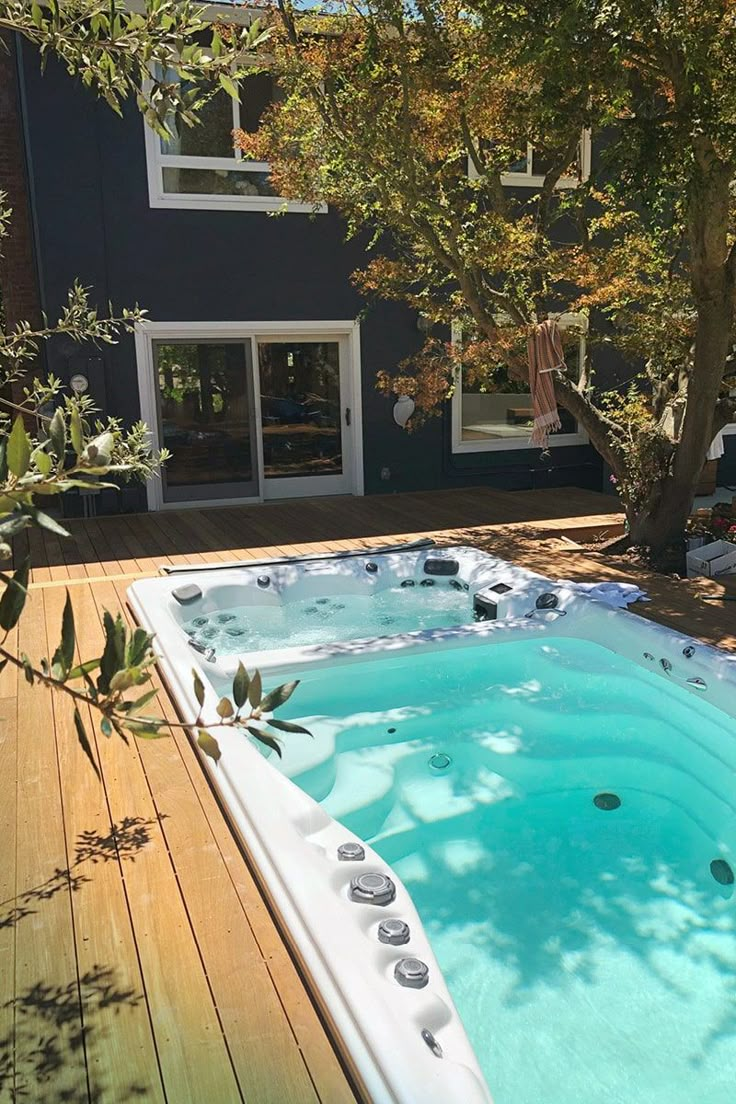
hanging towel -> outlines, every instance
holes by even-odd
[[[534,418],[530,443],[543,449],[547,449],[549,433],[561,429],[561,424],[555,398],[552,370],[566,368],[559,328],[554,320],[546,320],[536,326],[528,339],[527,346],[529,369],[529,376]]]
[[[714,438],[707,453],[706,458],[707,461],[718,460],[723,456],[725,449],[722,432],[718,432]]]

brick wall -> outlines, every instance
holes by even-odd
[[[6,204],[12,208],[12,216],[7,237],[0,244],[0,286],[6,329],[12,329],[18,321],[25,319],[35,326],[40,323],[41,313],[38,280],[35,262],[24,145],[18,90],[15,37],[3,31],[0,46],[0,188],[7,196]]]

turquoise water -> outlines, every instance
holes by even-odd
[[[511,642],[361,663],[309,674],[281,716],[308,718],[316,738],[287,736],[282,769],[392,865],[411,893],[497,1104],[731,1104],[736,1096],[736,896],[713,878],[709,864],[719,858],[736,867],[736,722],[672,684],[589,642],[561,640]],[[620,799],[620,807],[607,811],[593,803],[602,791]],[[452,758],[447,770],[434,772],[427,761],[438,751]]]
[[[365,592],[286,601],[279,605],[243,606],[222,609],[188,619],[182,626],[185,632],[202,645],[215,648],[218,655],[223,656],[255,651],[323,644],[404,633],[424,629],[442,628],[468,624],[474,621],[472,599],[466,591],[452,587],[445,581],[430,580],[431,586],[394,587],[377,590],[366,588]]]

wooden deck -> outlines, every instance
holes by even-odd
[[[99,784],[77,744],[67,703],[5,670],[0,676],[0,883],[0,1101],[27,1101],[31,1104],[118,1104],[137,1100],[201,1104],[340,1104],[357,1099],[333,1044],[187,740],[181,735],[126,747],[117,739],[96,738],[103,783]],[[616,527],[611,498],[576,490],[506,494],[477,489],[432,494],[332,500],[97,519],[70,523],[72,539],[65,541],[37,531],[28,535],[33,561],[31,596],[14,646],[35,659],[50,653],[57,641],[66,586],[73,596],[83,659],[100,647],[102,609],[124,609],[129,579],[155,572],[160,564],[226,560],[365,547],[431,532],[438,540],[474,542],[558,577],[638,577],[562,551],[554,534]],[[700,602],[699,591],[719,592],[719,584],[699,580],[680,584],[652,577],[643,582],[657,600],[642,613],[736,648],[733,605]],[[161,694],[162,711],[173,717],[172,704]]]

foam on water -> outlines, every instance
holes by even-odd
[[[183,623],[183,630],[199,643],[215,649],[220,657],[244,652],[313,645],[390,635],[423,629],[449,627],[473,623],[472,601],[466,592],[445,586],[435,585],[429,595],[424,587],[393,587],[364,594],[323,597],[284,602],[280,605],[234,607],[195,617]]]
[[[590,642],[521,641],[369,662],[308,674],[282,715],[305,719],[315,738],[287,737],[282,769],[393,865],[411,893],[497,1104],[733,1104],[736,1081],[736,903],[733,885],[718,884],[709,864],[719,858],[736,867],[736,721],[663,679]],[[445,769],[433,769],[428,760],[438,752],[451,759]]]

